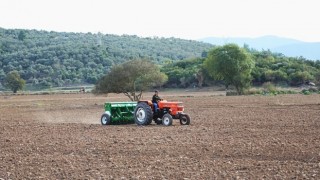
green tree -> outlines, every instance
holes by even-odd
[[[188,59],[179,61],[162,66],[161,71],[162,72],[163,72],[169,77],[168,82],[164,85],[167,87],[184,87],[182,88],[198,85],[198,87],[202,87],[203,84],[205,79],[205,71],[203,68],[203,63],[205,59],[203,58],[194,58],[192,59]]]
[[[150,61],[146,60],[132,60],[122,64],[113,66],[110,72],[98,81],[93,92],[98,94],[101,93],[122,93],[131,99],[131,101],[137,101],[142,97],[142,92],[153,86],[160,86],[167,81],[167,76],[163,73],[161,73],[159,67]]]
[[[304,71],[302,72],[300,71],[293,73],[289,76],[291,86],[292,85],[299,85],[303,84],[307,81],[313,80],[315,78],[311,75],[309,74],[311,73]]]
[[[18,90],[22,90],[24,88],[25,84],[25,80],[23,80],[20,76],[20,74],[16,71],[10,71],[12,72],[8,73],[5,79],[4,86],[11,89],[14,92],[12,93],[16,93]]]
[[[214,79],[219,80],[224,80],[227,89],[229,85],[234,85],[236,89],[238,94],[243,94],[244,90],[250,86],[251,78],[251,72],[254,66],[253,61],[248,53],[242,48],[234,44],[228,44],[223,46],[219,46],[209,51],[208,57],[204,63],[206,68],[208,72]]]
[[[22,30],[19,32],[18,38],[21,42],[22,41],[26,38],[26,32]]]
[[[274,70],[267,70],[265,73],[265,77],[266,81],[277,82],[286,81],[288,78],[287,74],[284,72],[280,70],[272,71]]]

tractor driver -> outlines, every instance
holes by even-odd
[[[162,100],[158,95],[158,90],[155,90],[155,93],[152,98],[152,102],[154,107],[154,111],[157,112],[158,106],[158,102]]]

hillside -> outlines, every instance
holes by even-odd
[[[32,30],[6,29],[0,28],[0,84],[3,80],[6,73],[15,70],[19,71],[22,77],[29,84],[36,86],[61,86],[75,84],[93,84],[114,65],[133,59],[137,59],[146,58],[160,64],[167,60],[173,60],[173,61],[195,57],[200,57],[202,52],[212,48],[212,45],[195,41],[172,38],[143,38],[136,36],[123,35],[121,36],[107,34],[77,33],[53,32]]]
[[[313,43],[305,42],[293,39],[285,38],[274,36],[262,36],[264,37],[252,38],[227,38],[211,37],[200,39],[200,41],[213,44],[214,45],[223,45],[229,43],[235,43],[242,47],[245,44],[249,45],[249,47],[259,50],[270,50],[274,52],[282,53],[286,56],[295,57],[299,57],[301,56],[307,59],[312,60],[320,60],[320,43]]]

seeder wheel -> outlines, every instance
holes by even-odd
[[[109,114],[103,114],[101,117],[101,124],[104,125],[110,125],[111,123],[111,119]]]

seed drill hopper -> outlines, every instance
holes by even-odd
[[[135,123],[133,114],[136,106],[138,104],[135,102],[106,102],[104,106],[105,112],[102,114],[101,119],[101,124],[103,125],[122,124],[130,124]]]

